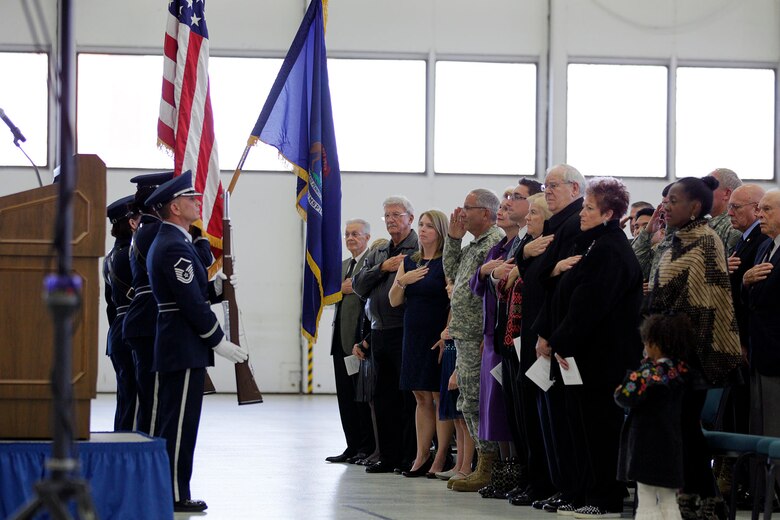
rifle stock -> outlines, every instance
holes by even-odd
[[[216,389],[211,379],[208,374],[208,372],[207,371],[205,375],[204,388],[204,395],[216,394]]]
[[[232,247],[232,230],[228,207],[229,194],[225,191],[223,227],[223,271],[228,278],[223,285],[223,305],[227,303],[226,319],[227,323],[226,329],[229,341],[239,345],[239,316],[234,287],[229,283],[230,277],[234,274]],[[264,401],[256,383],[248,360],[244,362],[235,364],[235,371],[237,391],[238,405],[260,403]]]

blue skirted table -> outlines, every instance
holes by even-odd
[[[88,481],[98,517],[102,520],[145,519],[173,519],[172,491],[169,464],[164,440],[137,433],[124,432],[108,433],[91,433],[91,440],[78,442],[73,445],[80,462],[80,477]],[[51,452],[51,442],[21,441],[0,441],[0,518],[6,518],[32,498],[34,484],[46,476],[45,461]]]

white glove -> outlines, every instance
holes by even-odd
[[[223,292],[223,286],[224,280],[227,280],[227,276],[220,270],[216,275],[214,280],[215,286],[215,291],[217,296],[221,296]],[[234,272],[230,277],[229,283],[234,287],[234,290],[237,286],[237,274]]]
[[[224,338],[213,350],[219,355],[234,363],[238,363],[246,361],[248,358],[248,352],[240,346],[233,343]]]

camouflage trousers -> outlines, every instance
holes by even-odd
[[[462,412],[465,421],[469,432],[476,446],[481,453],[495,452],[499,449],[495,441],[487,441],[479,438],[480,373],[482,356],[480,350],[481,341],[470,341],[455,339],[457,380],[459,388],[459,396],[457,402],[457,409]]]

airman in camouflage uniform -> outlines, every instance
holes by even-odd
[[[713,203],[711,211],[712,218],[708,222],[709,226],[716,232],[723,242],[727,255],[732,253],[738,241],[741,236],[740,232],[732,227],[730,218],[728,214],[728,205],[732,192],[743,184],[742,182],[734,171],[726,168],[717,168],[708,175],[715,178],[719,184],[713,193]]]
[[[484,261],[488,251],[502,238],[503,232],[495,225],[499,199],[491,190],[477,189],[469,193],[462,208],[456,208],[450,219],[449,232],[444,244],[443,263],[446,277],[455,280],[451,303],[452,318],[449,327],[450,336],[454,339],[457,353],[456,366],[460,393],[457,406],[462,413],[479,452],[478,469],[466,478],[453,483],[452,489],[463,491],[476,491],[489,482],[491,466],[496,457],[498,447],[496,442],[480,440],[478,436],[481,353],[480,348],[483,335],[483,314],[482,300],[471,292],[469,280]],[[467,230],[476,238],[461,250],[461,241]]]

